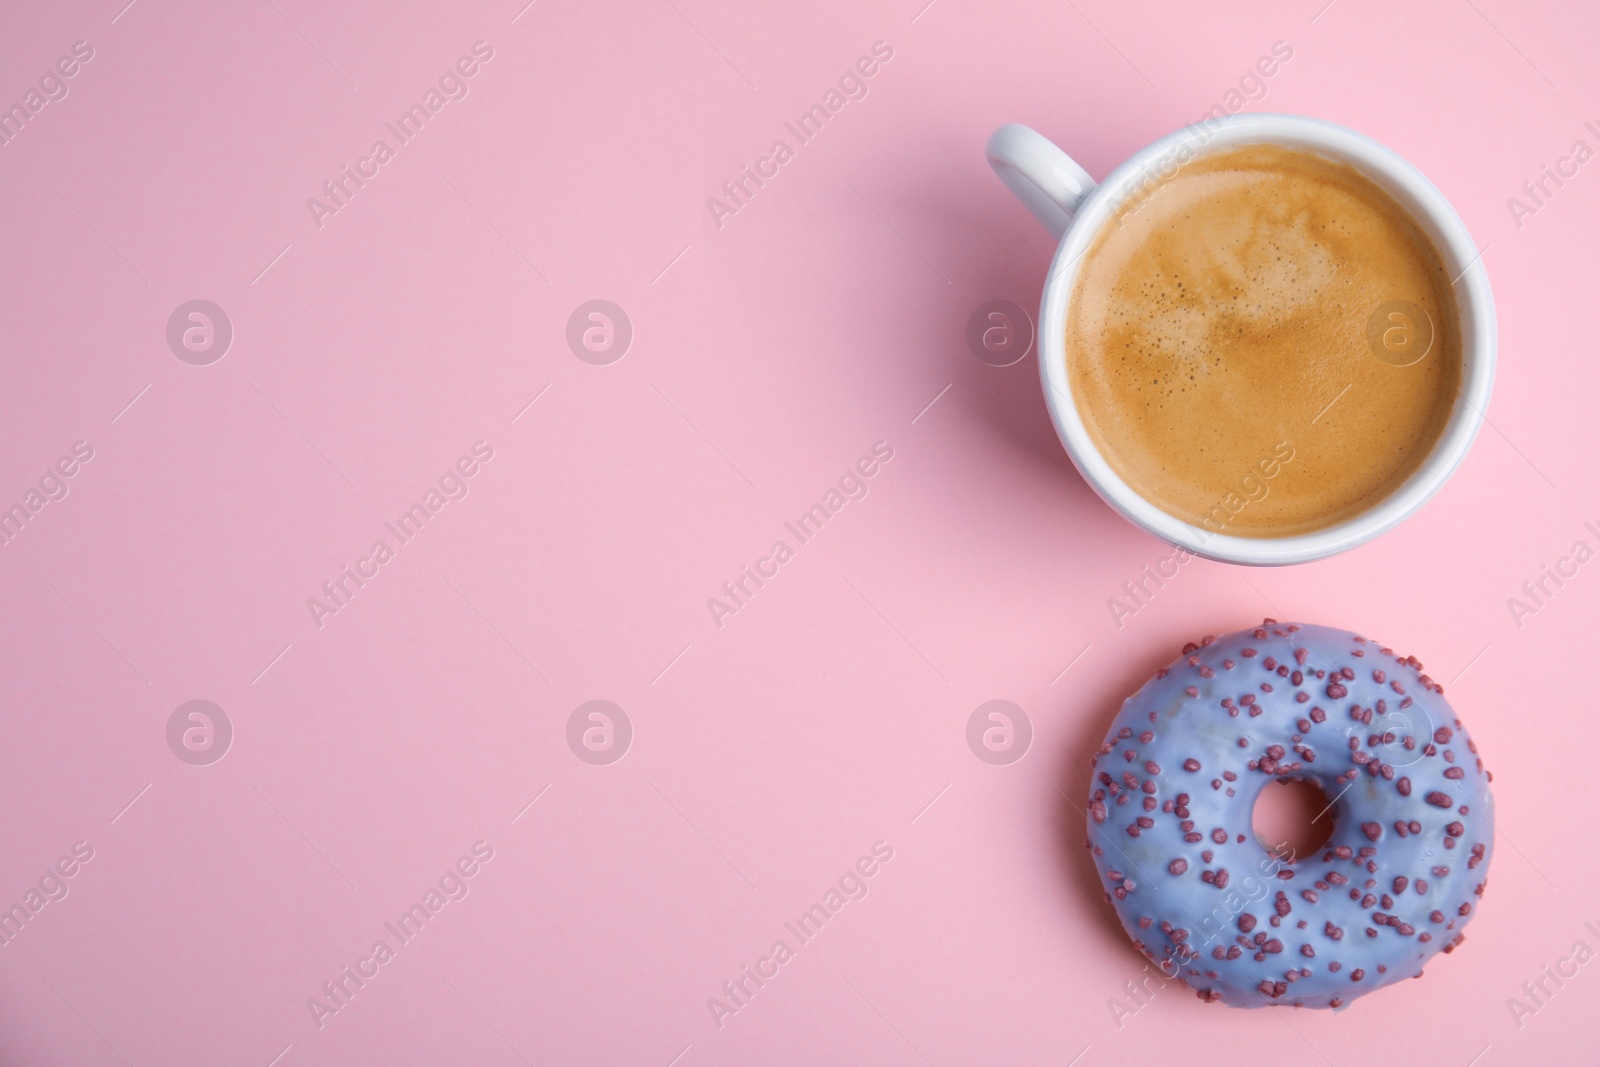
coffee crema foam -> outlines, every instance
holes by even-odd
[[[1095,239],[1080,268],[1067,316],[1065,356],[1075,404],[1104,459],[1138,494],[1181,520],[1214,532],[1265,538],[1310,532],[1352,518],[1387,497],[1417,470],[1445,429],[1461,376],[1462,346],[1456,301],[1442,258],[1407,210],[1351,165],[1309,151],[1270,145],[1246,145],[1203,152],[1126,205]],[[1431,322],[1431,345],[1409,366],[1380,357],[1369,335],[1421,344],[1429,325],[1395,317],[1392,332],[1370,330],[1398,301],[1420,309]]]

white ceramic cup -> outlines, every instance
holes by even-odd
[[[1271,114],[1240,114],[1187,127],[1141,149],[1098,184],[1065,153],[1033,129],[1013,124],[999,128],[988,141],[987,157],[1000,178],[1060,242],[1044,287],[1039,316],[1037,349],[1046,403],[1065,449],[1090,486],[1123,517],[1169,543],[1206,558],[1248,565],[1284,565],[1324,558],[1370,540],[1408,518],[1440,488],[1462,461],[1484,420],[1492,387],[1496,355],[1496,323],[1491,292],[1479,251],[1448,201],[1420,171],[1382,144],[1343,127],[1305,117]],[[1200,152],[1232,145],[1265,143],[1308,149],[1350,163],[1394,197],[1413,217],[1436,246],[1454,283],[1459,314],[1463,365],[1458,396],[1446,425],[1432,451],[1410,478],[1382,501],[1348,520],[1308,533],[1279,537],[1245,537],[1211,531],[1176,518],[1141,496],[1112,469],[1090,437],[1073,397],[1066,368],[1064,339],[1068,305],[1081,259],[1117,210]]]

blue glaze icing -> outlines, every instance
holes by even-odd
[[[1337,1008],[1388,984],[1417,976],[1436,952],[1453,950],[1481,897],[1493,848],[1493,807],[1487,774],[1458,718],[1419,663],[1345,630],[1271,621],[1191,647],[1125,702],[1092,762],[1088,817],[1089,847],[1108,895],[1130,939],[1170,977],[1181,978],[1204,998],[1242,1007],[1285,1005]],[[1294,778],[1316,782],[1333,802],[1334,834],[1316,854],[1281,859],[1258,841],[1251,826],[1255,800],[1269,782]]]

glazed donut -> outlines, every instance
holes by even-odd
[[[1335,1008],[1400,979],[1419,976],[1431,956],[1456,948],[1482,894],[1494,840],[1490,779],[1474,745],[1420,662],[1341,629],[1266,620],[1262,627],[1186,645],[1181,655],[1125,701],[1091,763],[1087,843],[1120,921],[1135,945],[1170,978],[1180,978],[1203,999],[1243,1007],[1282,1005]],[[1268,782],[1313,781],[1331,799],[1333,836],[1316,855],[1286,858],[1268,850],[1251,829],[1255,801]]]

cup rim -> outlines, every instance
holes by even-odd
[[[1080,473],[1101,498],[1127,520],[1169,543],[1204,558],[1246,565],[1269,566],[1301,563],[1332,556],[1373,539],[1400,524],[1430,499],[1460,466],[1482,426],[1492,390],[1497,351],[1496,322],[1491,290],[1480,252],[1451,204],[1420,170],[1382,143],[1342,126],[1310,117],[1271,113],[1238,114],[1182,128],[1140,149],[1111,172],[1081,203],[1057,246],[1041,299],[1037,352],[1045,399],[1060,440]],[[1328,527],[1283,537],[1247,537],[1210,531],[1177,518],[1140,495],[1107,463],[1089,434],[1073,399],[1064,356],[1066,313],[1080,260],[1119,206],[1185,143],[1195,154],[1227,145],[1270,143],[1319,151],[1350,163],[1396,198],[1430,238],[1453,277],[1462,334],[1462,373],[1457,396],[1445,428],[1420,466],[1388,496],[1361,513]]]

